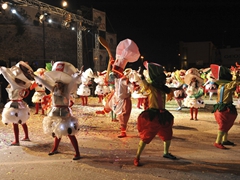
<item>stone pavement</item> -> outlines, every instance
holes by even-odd
[[[82,106],[80,99],[77,99],[73,109],[74,115],[78,117],[81,124],[81,129],[77,137],[82,158],[77,161],[73,161],[74,151],[69,139],[64,136],[59,146],[60,153],[53,156],[48,156],[48,152],[52,149],[53,139],[42,133],[42,124],[43,115],[34,115],[34,108],[31,108],[31,117],[28,123],[29,131],[31,142],[21,142],[21,146],[15,147],[9,146],[13,138],[12,126],[0,124],[0,179],[7,180],[49,180],[64,180],[68,179],[95,180],[145,180],[166,179],[177,180],[181,179],[198,180],[240,179],[240,139],[239,135],[240,131],[239,116],[229,133],[229,139],[238,145],[225,150],[217,149],[213,145],[216,138],[218,127],[211,111],[214,100],[210,101],[205,98],[206,107],[199,110],[198,121],[190,121],[189,108],[184,108],[180,111],[176,111],[177,106],[174,101],[168,102],[166,107],[175,116],[175,121],[173,129],[174,135],[170,149],[170,152],[178,158],[176,161],[163,158],[163,143],[157,136],[144,150],[140,160],[143,166],[137,167],[133,166],[133,161],[137,148],[139,140],[138,133],[136,127],[136,120],[138,115],[142,110],[136,108],[136,101],[133,99],[133,107],[131,117],[128,124],[127,134],[127,138],[118,139],[117,136],[120,131],[118,122],[112,122],[109,115],[96,115],[94,112],[102,109],[102,105],[97,103],[97,98],[89,97],[89,106]],[[20,137],[24,136],[20,125]]]

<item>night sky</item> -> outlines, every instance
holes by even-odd
[[[163,64],[167,62],[177,62],[178,46],[179,41],[189,42],[208,41],[212,41],[218,49],[228,46],[235,47],[240,47],[240,0],[210,0],[206,1],[202,0],[156,0],[154,1],[150,0],[146,1],[126,0],[117,1],[111,0],[99,1],[101,0],[68,0],[68,8],[73,10],[85,6],[91,8],[91,7],[106,12],[107,31],[111,33],[116,33],[118,42],[126,38],[129,38],[136,42],[139,48],[140,52],[146,60],[157,62]],[[61,1],[55,1],[55,2],[44,0],[41,2],[45,2],[49,4],[55,5],[60,7]]]

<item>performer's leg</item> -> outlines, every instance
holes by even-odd
[[[195,108],[191,107],[190,109],[190,113],[191,117],[190,120],[193,120],[193,109]]]
[[[84,102],[84,96],[81,96],[82,103],[83,107],[85,105]]]
[[[10,144],[13,146],[19,146],[19,129],[18,124],[13,123],[13,127],[14,133],[15,141]]]
[[[177,109],[178,111],[182,109],[182,106],[181,108],[182,104],[181,100],[177,99],[176,100],[178,107]]]
[[[116,119],[116,115],[112,110],[111,112],[112,122],[118,122],[117,117]]]
[[[101,103],[100,96],[99,94],[98,97],[98,103]]]
[[[212,100],[213,92],[209,92],[209,100]]]
[[[144,109],[145,111],[148,107],[148,98],[145,98],[144,103]]]
[[[228,132],[226,132],[223,136],[222,141],[222,145],[228,145],[235,146],[235,143],[232,142],[228,140]]]
[[[38,114],[39,107],[39,103],[35,103],[35,114]]]
[[[198,112],[198,108],[194,108],[195,112],[195,120],[199,120],[197,118]]]
[[[141,106],[145,105],[144,104],[144,102],[145,98],[141,98]]]
[[[85,105],[88,105],[88,96],[85,96]]]
[[[172,141],[164,141],[164,154],[168,154],[169,153],[169,149],[171,142]]]
[[[207,90],[204,86],[204,96],[206,99],[207,94]]]
[[[141,109],[141,98],[138,98],[137,101],[137,108]]]
[[[69,107],[72,107],[74,104],[75,103],[71,100],[70,99]]]
[[[169,149],[171,142],[171,140],[167,140],[169,141],[164,141],[164,153],[163,157],[166,158],[172,159],[176,159],[175,155],[174,157],[170,152],[169,154]]]
[[[42,115],[46,114],[44,113],[44,109],[42,107],[42,111],[41,109],[42,113]]]
[[[140,166],[140,163],[139,162],[141,154],[144,149],[146,145],[146,143],[144,143],[141,139],[138,146],[138,148],[137,153],[135,158],[134,159],[134,165],[136,166]]]
[[[54,146],[50,153],[47,155],[53,155],[59,153],[58,151],[58,147],[61,140],[61,138],[59,138],[55,137],[54,142]]]
[[[117,136],[119,137],[117,138],[122,138],[127,136],[126,133],[126,127],[121,127],[121,134]]]
[[[22,124],[22,126],[24,131],[25,137],[21,140],[24,141],[30,141],[28,134],[28,127],[26,123]]]
[[[68,136],[74,148],[76,153],[73,159],[73,160],[77,160],[80,159],[80,154],[79,149],[78,142],[75,136],[69,135]]]
[[[222,142],[223,137],[225,134],[225,132],[221,131],[219,131],[217,137],[216,142],[215,140],[214,146],[221,149],[226,149],[226,147],[221,144]]]
[[[120,123],[121,129],[121,133],[118,137],[118,138],[122,138],[128,136],[126,135],[127,125],[128,121],[130,116],[132,107],[132,103],[130,98],[126,98],[124,101],[124,103],[122,107],[122,113],[118,114],[118,118]]]

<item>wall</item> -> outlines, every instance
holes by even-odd
[[[186,69],[193,67],[200,68],[204,67],[208,67],[210,64],[214,62],[214,56],[215,48],[212,42],[207,41],[205,42],[180,42],[179,50],[180,54],[180,56],[181,68]]]

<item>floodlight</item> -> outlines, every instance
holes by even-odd
[[[2,9],[5,10],[8,8],[8,4],[7,3],[3,3],[2,5]]]

